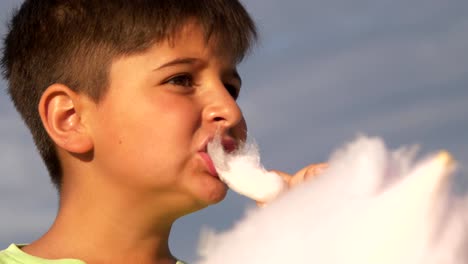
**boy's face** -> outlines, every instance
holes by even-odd
[[[165,201],[167,206],[182,207],[189,210],[195,210],[224,199],[227,187],[214,173],[206,153],[206,145],[219,129],[225,140],[225,144],[230,145],[229,139],[244,140],[246,135],[244,119],[235,99],[230,93],[235,94],[240,87],[240,80],[237,74],[234,61],[214,50],[212,41],[206,43],[201,27],[190,25],[171,41],[159,43],[144,53],[118,59],[113,62],[109,75],[110,84],[107,93],[98,104],[92,107],[87,117],[94,144],[94,171],[112,186]]]

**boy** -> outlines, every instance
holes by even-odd
[[[168,239],[172,223],[180,217],[220,201],[226,196],[227,187],[217,176],[206,150],[207,144],[217,132],[221,133],[224,147],[231,149],[246,137],[246,125],[236,101],[242,82],[235,68],[256,38],[255,25],[238,0],[179,0],[175,1],[141,0],[26,0],[12,19],[9,33],[6,37],[2,62],[13,102],[31,131],[37,147],[60,194],[59,210],[55,222],[43,236],[30,244],[21,247],[14,244],[0,254],[0,263],[71,263],[181,263],[171,253],[168,247]]]

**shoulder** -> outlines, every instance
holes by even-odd
[[[17,249],[17,246],[13,244],[11,244],[8,248],[0,251],[0,264],[19,264],[23,263],[21,262],[16,258],[15,253],[15,249]]]
[[[80,260],[72,259],[57,259],[55,260],[45,259],[30,255],[26,253],[21,250],[21,245],[19,246],[12,243],[7,249],[0,251],[0,264],[86,264]]]

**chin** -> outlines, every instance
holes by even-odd
[[[223,186],[222,188],[218,188],[215,190],[207,190],[206,193],[203,194],[202,200],[208,205],[215,204],[220,202],[226,197],[228,189],[226,185],[225,186],[223,182]]]
[[[206,194],[193,196],[192,197],[191,205],[187,207],[184,213],[182,214],[185,215],[190,214],[203,209],[209,206],[214,205],[220,202],[226,197],[227,191],[223,192],[221,192],[207,196]]]
[[[211,180],[205,181],[200,182],[200,184],[195,192],[195,196],[199,202],[204,207],[218,203],[226,197],[228,189],[227,185],[216,178],[212,178]]]
[[[227,186],[226,188],[222,193],[214,195],[213,196],[209,198],[208,202],[211,204],[216,204],[222,201],[226,197],[227,193]]]

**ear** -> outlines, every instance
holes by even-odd
[[[82,122],[80,104],[80,95],[76,93],[66,86],[61,84],[53,84],[46,89],[41,98],[39,104],[39,113],[43,124],[46,130],[56,145],[65,150],[72,153],[81,154],[91,151],[93,148],[93,142],[84,125]]]

